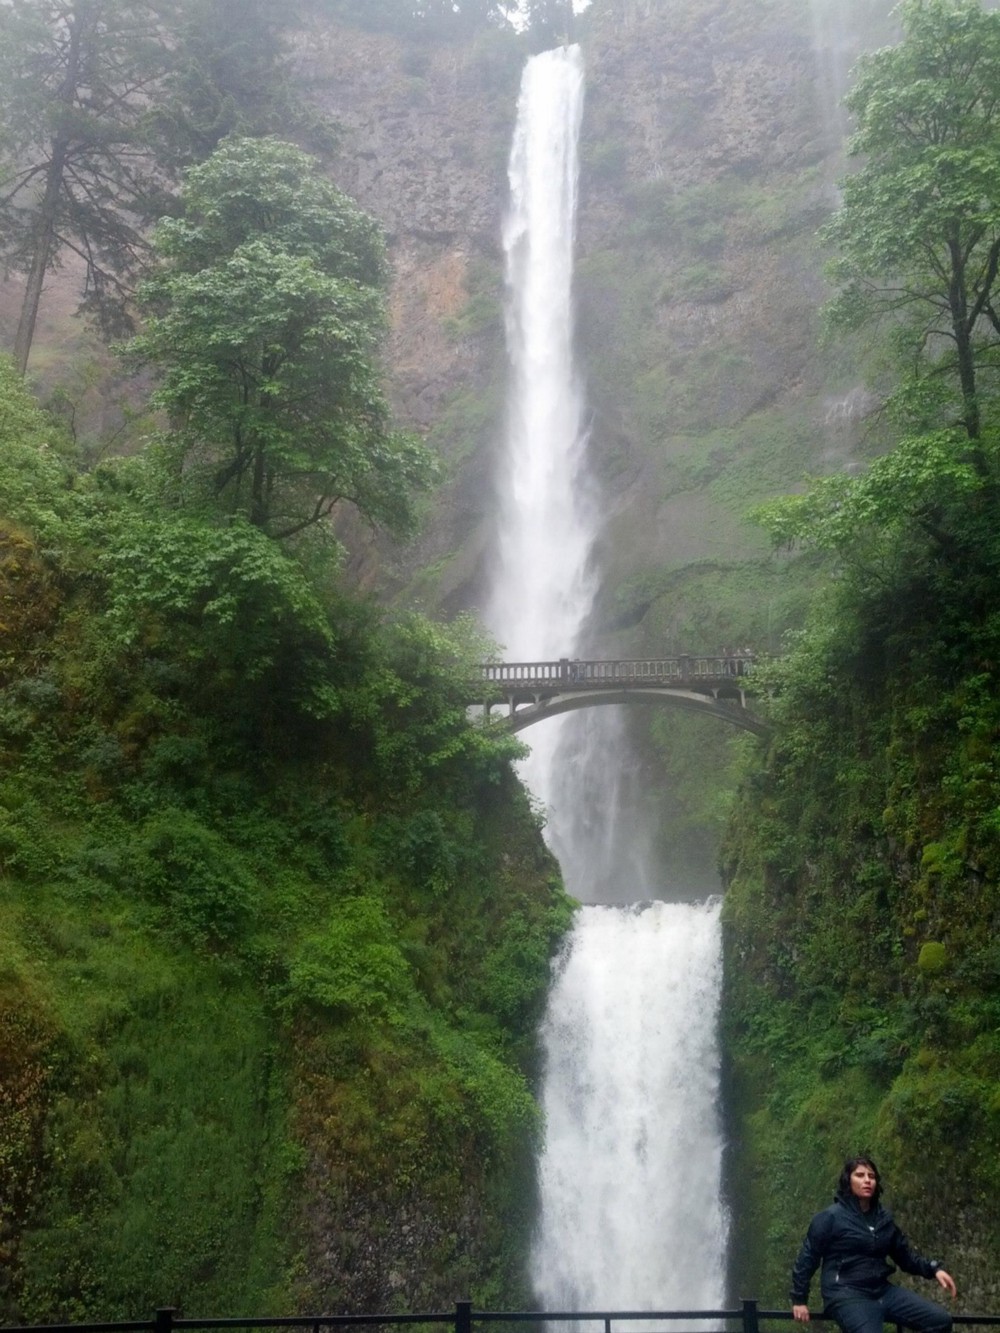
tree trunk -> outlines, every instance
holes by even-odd
[[[970,318],[965,261],[957,233],[950,237],[951,276],[949,303],[953,336],[955,341],[958,371],[962,397],[962,420],[972,446],[972,461],[980,475],[985,475],[985,460],[980,442],[981,422],[973,344],[974,317]]]
[[[35,232],[31,264],[27,279],[14,346],[14,358],[20,375],[25,374],[33,338],[44,280],[53,253],[56,230],[56,220],[68,145],[63,138],[53,144],[53,152],[46,175],[46,188]]]
[[[962,329],[958,342],[958,362],[963,402],[963,421],[970,440],[978,442],[981,432],[981,424],[972,341],[967,330]]]
[[[52,143],[52,152],[46,175],[46,186],[35,233],[32,255],[14,346],[14,359],[20,374],[25,374],[30,353],[45,275],[53,255],[60,196],[70,143],[64,127],[58,127]],[[84,25],[95,17],[90,7],[81,1],[77,11],[68,15],[69,41],[65,75],[58,94],[59,100],[67,109],[71,108],[76,95],[80,69]]]

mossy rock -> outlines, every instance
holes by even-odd
[[[943,943],[935,941],[928,941],[922,945],[918,957],[917,964],[920,971],[925,975],[935,975],[943,971],[947,965],[948,960],[946,947]]]

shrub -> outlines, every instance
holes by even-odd
[[[169,925],[197,944],[225,942],[235,937],[248,918],[256,897],[252,877],[242,857],[221,836],[192,813],[178,808],[168,808],[146,820],[138,840],[135,859],[136,884],[164,905]]]

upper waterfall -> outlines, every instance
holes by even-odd
[[[509,168],[510,205],[503,232],[507,288],[507,340],[511,375],[504,468],[499,487],[499,573],[488,614],[490,625],[504,642],[509,659],[565,655],[574,642],[594,596],[588,563],[594,521],[582,493],[585,439],[583,397],[574,369],[572,288],[578,166],[577,145],[583,105],[584,71],[578,46],[549,51],[530,60],[524,74]]]
[[[511,661],[570,655],[592,604],[594,585],[589,560],[596,524],[595,508],[588,502],[585,466],[584,398],[574,367],[573,269],[578,176],[578,141],[584,101],[584,68],[580,48],[571,45],[534,56],[525,67],[509,164],[510,204],[503,231],[507,291],[506,324],[511,383],[508,397],[507,436],[498,483],[498,561],[493,595],[485,618]],[[533,744],[527,771],[528,783],[543,802],[549,798],[553,750],[558,730],[549,724]]]

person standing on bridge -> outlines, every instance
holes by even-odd
[[[907,1273],[933,1280],[954,1300],[957,1285],[938,1261],[924,1258],[913,1250],[888,1209],[882,1205],[879,1171],[870,1157],[862,1155],[847,1159],[841,1173],[833,1204],[814,1216],[792,1271],[791,1300],[794,1320],[805,1323],[810,1319],[808,1300],[810,1282],[817,1268],[821,1268],[821,1292],[825,1313],[836,1321],[843,1333],[882,1333],[883,1323],[895,1324],[924,1333],[950,1333],[952,1321],[948,1311],[933,1301],[888,1282],[895,1266]]]

